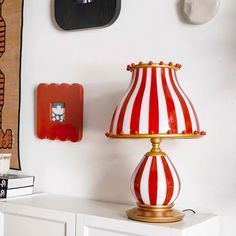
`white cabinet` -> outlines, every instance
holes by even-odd
[[[186,216],[183,221],[174,223],[163,224],[145,223],[130,220],[125,216],[125,211],[131,207],[130,205],[115,204],[103,202],[80,199],[66,196],[49,194],[45,195],[24,198],[0,202],[0,236],[155,236],[159,235],[164,236],[218,236],[218,217],[211,214],[196,214],[192,216]]]

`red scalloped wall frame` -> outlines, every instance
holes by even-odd
[[[82,85],[78,84],[56,84],[54,83],[50,84],[40,83],[37,88],[37,136],[41,139],[47,138],[53,140],[58,139],[62,141],[71,140],[69,141],[76,142],[82,140],[83,128],[83,89]],[[53,104],[64,104],[64,109],[63,120],[59,121],[55,121],[52,114],[52,110]]]

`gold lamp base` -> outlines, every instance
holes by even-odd
[[[172,208],[173,204],[172,205],[164,206],[158,206],[144,205],[137,203],[138,207],[126,211],[128,218],[138,221],[155,223],[156,222],[163,223],[174,222],[182,220],[185,214],[181,212]]]

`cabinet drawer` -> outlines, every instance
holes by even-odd
[[[75,228],[76,214],[72,212],[67,212],[56,210],[39,208],[35,207],[27,206],[22,206],[17,204],[13,204],[11,203],[1,203],[0,206],[1,214],[0,212],[0,236],[75,236]]]
[[[78,214],[77,217],[77,225],[76,236],[154,236],[158,235],[165,236],[180,236],[180,234],[171,234],[170,232],[166,233],[165,232],[164,228],[159,228],[160,233],[157,233],[157,230],[153,229],[153,227],[150,228],[150,224],[145,224],[141,223],[141,224],[134,221],[130,221],[125,218],[124,219],[116,220],[109,218],[105,218],[101,217],[93,216]]]
[[[66,236],[66,224],[62,222],[50,221],[42,219],[32,218],[22,216],[4,213],[4,236],[57,236]]]

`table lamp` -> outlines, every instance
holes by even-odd
[[[173,208],[174,202],[178,196],[180,191],[180,179],[176,170],[173,164],[165,152],[161,150],[160,143],[163,138],[198,138],[207,133],[200,131],[199,122],[194,108],[191,102],[179,84],[176,73],[182,65],[170,63],[166,64],[162,62],[156,63],[151,62],[147,63],[140,62],[139,64],[132,64],[127,66],[127,70],[132,72],[132,80],[126,93],[116,108],[113,115],[110,126],[110,130],[105,135],[110,138],[150,138],[152,145],[152,149],[146,153],[136,168],[131,179],[131,190],[133,195],[137,202],[137,207],[127,211],[127,215],[130,219],[147,222],[175,222],[183,219],[184,215],[183,213]]]

